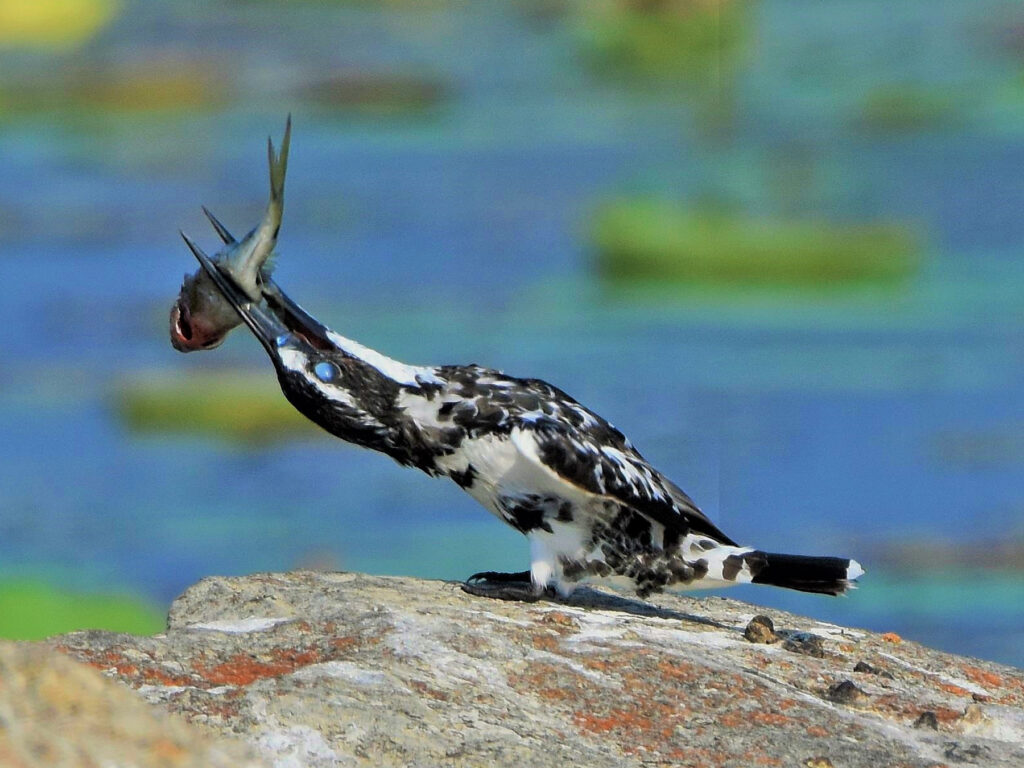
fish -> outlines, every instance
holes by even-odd
[[[263,283],[268,279],[273,268],[272,254],[276,245],[283,214],[285,180],[290,143],[291,119],[289,114],[279,152],[275,152],[273,140],[268,137],[268,155],[270,196],[262,221],[239,241],[204,205],[203,212],[224,244],[223,248],[212,257],[212,261],[229,274],[246,295],[254,301],[259,300]],[[194,273],[185,275],[178,295],[170,311],[170,342],[175,349],[184,353],[215,348],[222,344],[230,331],[243,322],[236,310],[223,296],[206,272],[201,268]]]

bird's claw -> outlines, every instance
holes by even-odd
[[[530,571],[525,571],[513,573],[489,571],[475,573],[467,578],[465,583],[470,583],[482,581],[501,583],[518,582],[523,582],[527,583],[531,582]]]
[[[541,599],[555,597],[555,590],[550,587],[539,587],[533,584],[529,571],[510,573],[488,571],[474,574],[460,585],[463,591],[474,596],[503,600],[525,602],[536,602]]]

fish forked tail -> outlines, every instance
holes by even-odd
[[[855,581],[865,572],[857,561],[846,558],[793,555],[755,551],[744,554],[743,558],[752,573],[751,583],[769,585],[807,592],[834,595],[841,595],[856,587]]]
[[[285,130],[279,153],[275,153],[272,137],[268,137],[268,162],[270,182],[270,205],[275,205],[283,210],[284,186],[290,145],[291,123],[291,114],[287,117]]]

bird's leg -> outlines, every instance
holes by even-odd
[[[536,587],[532,582],[530,571],[510,573],[488,571],[474,574],[461,584],[463,591],[475,596],[504,600],[528,602],[535,602],[542,598],[550,598],[555,596],[554,588]]]

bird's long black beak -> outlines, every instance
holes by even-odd
[[[264,281],[262,293],[269,307],[278,319],[283,322],[291,332],[298,334],[312,346],[322,350],[332,350],[336,345],[331,341],[329,329],[309,314],[282,291],[273,280],[268,278]]]
[[[291,335],[289,328],[270,312],[263,309],[259,304],[252,301],[234,282],[230,275],[221,271],[198,246],[183,233],[180,234],[205,271],[226,300],[230,303],[266,350],[273,360],[277,361],[279,357],[278,349],[286,343]]]

